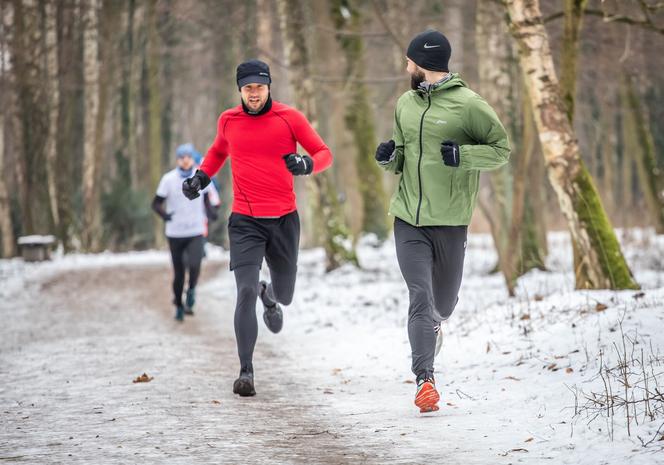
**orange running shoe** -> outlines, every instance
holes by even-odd
[[[414,404],[420,408],[420,413],[425,413],[439,410],[439,406],[437,405],[440,399],[440,395],[435,386],[435,382],[432,376],[419,380]]]

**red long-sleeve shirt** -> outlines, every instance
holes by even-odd
[[[329,149],[301,112],[277,101],[273,101],[271,109],[262,115],[250,115],[245,112],[241,105],[223,112],[219,118],[216,138],[208,151],[200,169],[210,177],[215,175],[229,156],[231,160],[234,197],[232,211],[238,213],[255,217],[279,217],[296,210],[296,198],[294,190],[293,176],[287,169],[283,156],[295,152],[298,142],[314,160],[314,174],[326,170],[332,163],[332,155]]]

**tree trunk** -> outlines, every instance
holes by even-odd
[[[563,43],[561,60],[562,66],[561,81],[560,85],[564,104],[572,129],[574,118],[578,59],[580,34],[583,15],[587,0],[563,0],[564,6],[564,20]],[[590,286],[588,271],[581,255],[581,250],[572,235],[571,237],[576,284],[577,288],[585,288]]]
[[[496,110],[508,131],[513,145],[518,148],[513,155],[509,165],[489,173],[492,207],[483,208],[484,215],[493,217],[489,220],[498,256],[498,268],[503,274],[510,295],[514,295],[517,278],[531,269],[536,262],[538,268],[543,266],[539,253],[542,248],[536,242],[538,236],[533,234],[536,226],[532,223],[536,218],[529,210],[530,206],[526,199],[526,191],[531,189],[536,193],[540,188],[537,181],[528,183],[528,169],[535,146],[534,142],[535,136],[531,111],[521,111],[520,105],[522,80],[518,71],[518,65],[504,18],[504,9],[492,0],[480,0],[477,5],[476,20],[476,41],[478,53],[478,66],[480,90],[483,96]]]
[[[47,178],[50,205],[55,229],[59,230],[59,213],[56,177],[57,151],[57,131],[59,115],[59,83],[58,52],[56,14],[57,4],[46,2],[41,4],[44,21],[44,46],[46,55],[45,78],[48,100],[48,133],[46,143]]]
[[[527,190],[532,191],[532,198],[539,195],[541,173],[531,178],[529,166],[533,163],[532,159],[536,148],[536,141],[537,135],[530,104],[526,95],[523,100],[523,117],[524,123],[520,146],[517,157],[514,177],[511,213],[511,222],[509,234],[510,239],[508,243],[506,255],[510,282],[508,288],[510,295],[514,295],[517,278],[534,268],[545,270],[544,259],[546,247],[546,234],[538,234],[538,227],[537,218],[533,209],[533,203],[528,200],[531,196],[527,194]]]
[[[0,114],[0,235],[2,240],[1,244],[0,257],[11,257],[15,255],[15,242],[12,224],[10,205],[7,189],[5,182],[4,159],[4,144],[5,124],[4,114]],[[4,68],[2,71],[2,79],[4,80]],[[3,95],[4,93],[4,82],[3,83]],[[0,103],[5,103],[1,99]]]
[[[160,85],[162,106],[161,117],[162,151],[162,166],[170,166],[173,158],[172,154],[174,149],[172,128],[173,126],[173,116],[174,84],[175,76],[173,50],[176,46],[178,42],[177,29],[175,26],[176,19],[172,17],[173,0],[162,0],[163,5],[162,11],[158,16],[159,20],[158,35],[159,40],[163,45],[163,52],[160,56],[160,63],[163,70],[163,79]]]
[[[83,57],[85,92],[85,120],[83,174],[83,225],[81,237],[83,248],[88,251],[97,251],[100,245],[99,184],[97,181],[100,162],[99,151],[99,118],[102,111],[100,107],[100,88],[99,33],[99,5],[97,0],[89,0],[84,9],[84,53]]]
[[[537,126],[550,181],[557,195],[562,212],[566,218],[573,238],[579,249],[589,280],[576,284],[586,288],[634,289],[639,288],[625,260],[614,232],[604,210],[594,184],[581,159],[579,147],[567,114],[557,79],[549,46],[547,33],[544,27],[538,0],[504,0],[511,22],[511,31],[520,49],[520,61]]]
[[[73,211],[74,181],[75,167],[81,157],[79,151],[81,134],[78,130],[79,119],[81,115],[78,108],[81,101],[79,93],[82,87],[82,66],[80,58],[81,47],[80,38],[80,8],[77,1],[69,3],[59,3],[57,9],[58,75],[58,118],[55,157],[56,155],[56,186],[58,214],[58,227],[56,233],[65,251],[70,251],[73,247],[73,238],[75,234],[75,216]]]
[[[136,9],[135,0],[127,0],[123,15],[123,41],[122,46],[123,52],[120,61],[121,73],[120,100],[120,123],[121,141],[119,149],[124,167],[119,174],[125,176],[131,189],[137,190],[139,174],[137,164],[136,131],[136,111],[137,89],[140,80],[137,59],[140,55],[137,51],[135,26],[136,20]]]
[[[655,227],[657,234],[664,234],[664,177],[657,165],[656,155],[653,137],[647,122],[641,102],[628,71],[624,71],[621,76],[623,105],[626,112],[626,116],[623,126],[625,130],[626,150],[630,154],[636,165],[640,188],[644,195],[646,205],[650,213],[651,220]],[[630,138],[632,142],[631,147],[626,144]]]
[[[14,26],[10,52],[17,102],[16,136],[20,171],[20,200],[24,234],[45,234],[53,231],[53,217],[51,206],[49,189],[46,150],[49,121],[47,89],[43,81],[45,66],[44,59],[45,55],[43,35],[43,28],[41,24],[42,14],[39,3],[33,0],[29,1],[14,0],[13,5]]]
[[[163,152],[162,125],[162,106],[159,75],[160,75],[160,61],[159,40],[157,26],[157,0],[147,0],[147,46],[146,55],[148,98],[148,133],[149,187],[149,192],[154,194],[162,174],[162,156]],[[158,245],[162,245],[164,241],[162,230],[162,221],[154,214],[155,237]]]
[[[337,34],[336,38],[344,53],[346,61],[345,77],[353,82],[347,81],[344,86],[346,96],[345,123],[347,128],[353,135],[356,165],[359,176],[359,188],[362,198],[362,231],[373,233],[381,240],[386,239],[388,233],[385,194],[383,186],[381,170],[375,162],[374,155],[376,144],[375,118],[369,103],[369,88],[361,81],[365,76],[364,44],[360,33],[362,29],[362,20],[360,12],[352,0],[330,0],[330,10],[332,21],[337,30],[355,31],[356,35]]]
[[[562,56],[561,63],[562,67],[560,84],[564,103],[569,120],[573,123],[574,117],[577,73],[577,66],[579,50],[580,31],[582,25],[583,13],[588,0],[563,0],[564,4],[564,20],[563,43]]]
[[[0,257],[8,258],[14,256],[16,251],[10,203],[6,182],[5,182],[8,177],[5,170],[5,136],[7,128],[5,124],[7,122],[4,112],[0,114],[0,240]],[[8,68],[6,59],[8,55],[7,44],[7,34],[0,35],[0,107],[4,111],[10,107],[9,99],[7,99],[8,89]],[[6,28],[11,28],[11,24],[7,24],[9,21],[9,16],[4,9],[8,6],[4,3],[0,3],[0,23],[4,33]]]
[[[316,100],[309,62],[306,38],[302,25],[306,24],[304,13],[304,6],[301,0],[279,0],[278,6],[281,28],[287,61],[290,69],[290,79],[295,98],[296,107],[305,114],[313,126],[317,127],[316,108]],[[330,271],[348,262],[357,264],[357,258],[339,201],[336,187],[333,182],[331,170],[313,175],[314,183],[309,183],[317,189],[311,197],[323,226],[322,231],[325,236],[324,243],[327,258],[326,269]]]
[[[514,88],[512,84],[511,73],[512,51],[506,26],[502,20],[503,10],[491,0],[481,0],[477,2],[476,21],[476,39],[478,58],[479,87],[482,95],[496,110],[509,133],[512,143],[516,145],[517,130],[514,123],[516,119]],[[505,278],[510,295],[513,294],[514,273],[510,258],[506,253],[509,241],[510,224],[513,180],[512,175],[513,168],[511,163],[488,174],[490,191],[489,201],[491,205],[481,209],[488,219],[498,258],[498,262],[495,269],[502,272]]]

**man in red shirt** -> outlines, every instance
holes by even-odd
[[[237,299],[234,322],[241,368],[240,374],[233,387],[234,393],[244,396],[255,396],[252,359],[257,336],[256,299],[260,296],[264,309],[263,318],[269,330],[277,334],[283,326],[283,314],[279,304],[288,305],[292,300],[296,277],[300,227],[294,190],[293,176],[310,175],[326,170],[332,163],[332,153],[301,112],[270,98],[271,77],[268,65],[256,59],[238,65],[236,77],[241,96],[241,104],[222,113],[218,121],[216,137],[199,169],[194,176],[183,181],[183,192],[190,200],[198,197],[229,156],[231,160],[234,196],[231,216],[228,223],[230,244],[230,267],[234,272],[237,289]],[[259,273],[264,257],[270,271],[271,283],[259,281]],[[299,155],[296,151],[298,142],[309,155]]]

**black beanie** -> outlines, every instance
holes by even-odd
[[[239,89],[248,84],[253,83],[271,85],[271,78],[269,66],[265,62],[255,59],[241,63],[237,68],[236,73],[236,81]]]
[[[447,38],[441,33],[433,29],[429,29],[415,36],[410,43],[406,55],[415,63],[422,68],[431,71],[442,71],[449,72],[448,64],[451,54],[451,47]]]

